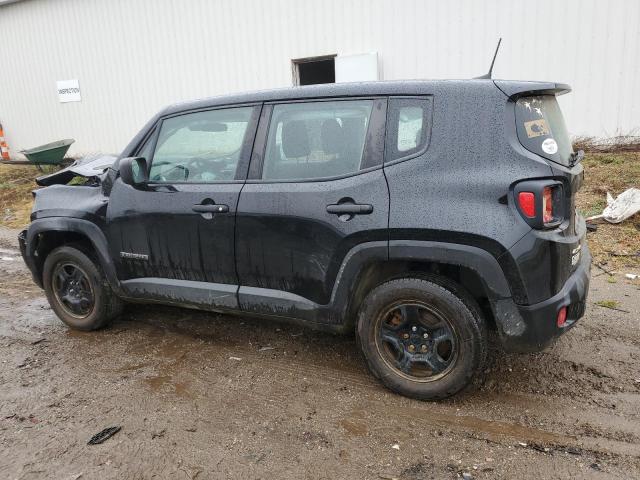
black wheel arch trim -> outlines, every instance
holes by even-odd
[[[476,272],[483,283],[486,290],[493,299],[502,298],[512,298],[512,292],[506,277],[497,259],[487,251],[480,248],[468,245],[433,241],[401,240],[392,240],[389,244],[389,260],[425,261],[464,267],[468,268]]]
[[[100,266],[105,274],[107,280],[114,292],[119,295],[123,295],[116,273],[115,268],[109,254],[107,239],[99,226],[87,220],[69,217],[48,217],[34,220],[26,231],[24,251],[24,259],[38,285],[42,288],[42,272],[38,269],[35,258],[35,250],[37,246],[36,237],[41,234],[49,232],[71,232],[84,236],[91,244],[100,262]]]

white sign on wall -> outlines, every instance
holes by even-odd
[[[79,83],[77,79],[67,80],[57,81],[57,89],[60,103],[77,102],[81,101],[81,97]]]
[[[341,82],[374,81],[379,80],[378,59],[377,52],[360,54],[350,55],[338,55],[335,59],[335,79],[336,83]]]

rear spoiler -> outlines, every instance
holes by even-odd
[[[522,96],[539,95],[562,95],[570,92],[571,88],[569,85],[560,83],[548,82],[526,81],[494,80],[496,87],[502,91],[505,95],[511,99],[515,99]]]

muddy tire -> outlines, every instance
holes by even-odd
[[[358,313],[357,328],[357,338],[372,373],[389,389],[406,396],[423,400],[437,400],[452,396],[472,384],[474,379],[480,377],[486,362],[488,346],[485,322],[473,299],[448,280],[432,278],[406,278],[389,281],[372,290],[364,300]]]
[[[46,258],[43,270],[43,282],[46,295],[51,307],[58,317],[67,325],[72,328],[85,331],[95,330],[103,327],[122,312],[123,303],[112,291],[97,261],[91,252],[75,245],[56,248]]]

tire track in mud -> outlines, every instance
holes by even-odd
[[[236,394],[232,397],[244,398],[261,405],[268,404],[284,415],[287,411],[286,406],[291,399],[290,395],[275,391],[286,391],[291,385],[290,378],[308,381],[307,388],[336,391],[343,387],[350,389],[350,394],[358,398],[358,409],[388,412],[383,420],[377,418],[375,426],[364,420],[359,421],[370,432],[387,432],[394,429],[396,425],[411,422],[422,421],[426,425],[465,434],[470,432],[478,434],[484,439],[505,445],[511,445],[510,439],[519,442],[607,454],[619,455],[640,458],[640,448],[632,443],[604,437],[574,436],[506,421],[487,420],[477,416],[449,413],[452,408],[438,404],[421,404],[386,391],[364,368],[341,368],[305,363],[302,358],[277,356],[265,352],[260,353],[245,347],[229,347],[204,343],[203,348],[168,362],[177,377],[182,366],[188,368],[191,363],[229,366],[230,357],[242,358],[235,366],[252,371],[259,365],[258,377],[268,371],[271,389],[256,392],[251,389],[252,385],[241,382],[225,383],[227,396],[232,389]],[[194,384],[204,386],[208,383],[201,373],[185,372],[194,376]],[[333,415],[330,420],[336,425],[347,420],[344,415]],[[104,370],[113,372],[136,367],[135,366]],[[390,400],[381,399],[380,395],[389,396]],[[193,337],[189,334],[188,341],[193,343]],[[229,376],[234,375],[231,369]],[[346,399],[347,404],[353,403]]]
[[[513,421],[491,420],[467,413],[473,409],[484,410],[483,404],[477,405],[473,397],[458,404],[422,403],[404,398],[387,391],[370,375],[359,356],[349,350],[351,340],[333,343],[333,338],[321,336],[300,340],[289,339],[287,329],[275,339],[269,329],[258,330],[256,335],[274,346],[275,351],[258,352],[256,345],[249,347],[244,339],[238,339],[238,328],[226,320],[213,327],[191,320],[181,326],[184,316],[177,317],[174,312],[166,318],[117,323],[113,329],[87,334],[68,333],[57,329],[51,333],[65,348],[75,350],[86,346],[95,359],[87,367],[109,374],[155,371],[161,377],[166,371],[177,380],[187,379],[194,396],[181,396],[180,402],[189,402],[194,399],[217,400],[228,408],[221,409],[220,418],[224,421],[224,411],[238,407],[237,398],[243,398],[244,407],[265,406],[277,415],[286,416],[294,394],[299,410],[326,395],[330,402],[321,406],[323,419],[343,428],[362,429],[380,439],[401,425],[416,421],[429,427],[442,429],[480,441],[485,440],[509,447],[518,442],[570,448],[588,453],[639,458],[640,452],[632,437],[626,441],[604,433],[579,431],[583,436],[578,437],[547,429],[531,427]],[[575,382],[577,374],[586,388],[598,390],[592,382],[616,382],[613,377],[580,362],[568,361],[568,371],[549,379],[556,391],[574,392],[565,383]],[[575,426],[562,420],[561,411],[552,419],[562,431],[574,431]],[[357,418],[356,413],[363,409],[384,414],[372,418]],[[541,360],[545,364],[551,364],[563,359],[554,352]],[[302,383],[312,394],[290,392]],[[518,404],[505,399],[505,408],[518,408]],[[137,378],[145,388],[150,388],[145,378]],[[194,365],[207,366],[211,370],[193,369]],[[100,357],[108,357],[116,361],[102,363]],[[524,396],[535,397],[533,393],[524,388]],[[242,357],[240,362],[228,359],[233,356]],[[162,395],[181,395],[163,390]],[[290,355],[296,349],[301,351],[298,355]],[[241,379],[234,379],[234,374],[240,374]],[[562,395],[552,397],[559,402]],[[217,388],[207,389],[213,383]],[[623,388],[633,392],[636,388]]]

